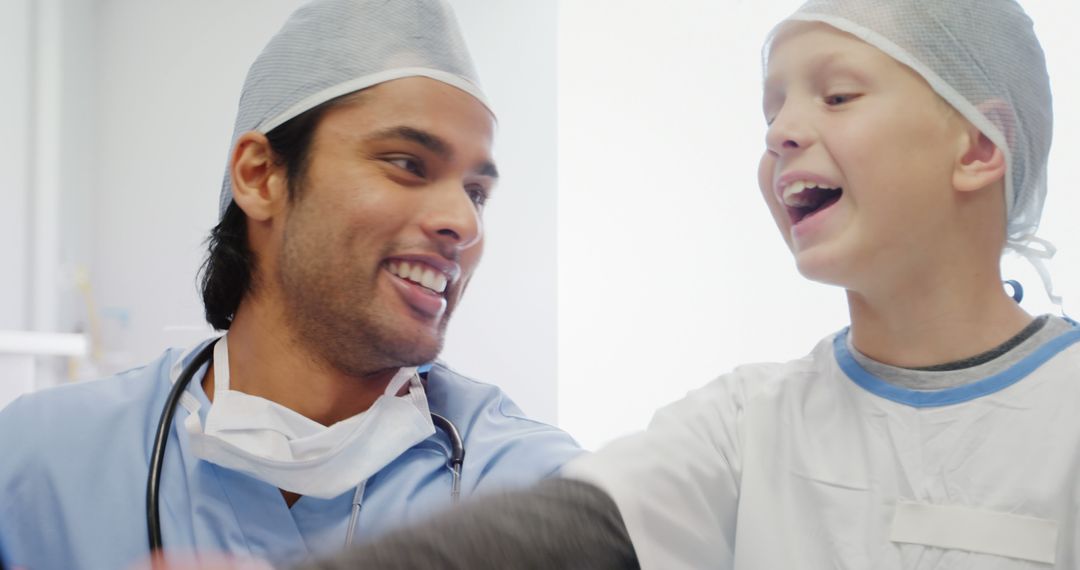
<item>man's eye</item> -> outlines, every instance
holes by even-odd
[[[420,161],[410,157],[397,157],[393,158],[387,159],[388,162],[416,176],[421,177],[425,176],[423,165]]]
[[[482,186],[476,185],[470,185],[465,188],[471,200],[478,208],[483,206],[486,202],[489,196],[488,194],[488,190]]]

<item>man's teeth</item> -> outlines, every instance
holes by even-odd
[[[783,191],[783,200],[784,204],[791,207],[802,208],[812,207],[816,205],[820,202],[812,193],[803,194],[804,190],[809,189],[818,188],[830,190],[840,190],[813,181],[801,180],[790,183]]]
[[[444,293],[448,283],[447,277],[442,272],[438,271],[419,263],[412,263],[401,261],[388,263],[388,268],[391,273],[401,278],[409,280],[437,293]]]

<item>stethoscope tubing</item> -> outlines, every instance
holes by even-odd
[[[455,425],[448,419],[438,414],[431,412],[430,414],[434,425],[445,432],[451,444],[451,449],[448,456],[447,465],[452,473],[452,482],[451,497],[454,504],[458,502],[460,495],[460,484],[462,467],[465,457],[465,451],[462,438]]]
[[[151,455],[147,486],[146,503],[147,523],[150,553],[155,553],[163,548],[159,508],[159,495],[161,476],[165,455],[165,449],[169,432],[180,398],[196,372],[203,364],[209,361],[217,341],[215,340],[202,349],[182,372],[173,386],[163,408],[156,432]]]
[[[200,350],[188,365],[184,368],[174,384],[168,396],[159,420],[151,453],[147,484],[146,501],[147,527],[150,553],[155,553],[163,549],[159,507],[160,484],[168,435],[181,397],[197,371],[211,359],[216,340]],[[465,456],[465,450],[460,433],[451,421],[440,415],[431,412],[432,421],[435,426],[445,432],[451,444],[451,449],[446,463],[452,474],[452,501],[455,505],[459,501],[461,472]],[[351,539],[355,529],[359,507],[360,497],[355,497],[354,502],[354,511],[350,519],[348,538]],[[362,496],[364,483],[357,488],[357,494]]]

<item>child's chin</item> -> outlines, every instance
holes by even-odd
[[[830,255],[828,249],[820,246],[809,250],[794,253],[796,266],[800,274],[809,280],[829,285],[847,287],[850,280],[849,269],[845,263],[835,255]]]

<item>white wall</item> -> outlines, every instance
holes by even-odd
[[[591,448],[619,435],[644,427],[656,408],[744,362],[788,360],[808,353],[817,340],[847,323],[843,292],[801,279],[759,195],[755,173],[766,135],[760,100],[760,46],[770,27],[801,4],[794,0],[747,1],[685,0],[661,3],[648,0],[562,1],[559,34],[559,423]],[[1080,152],[1080,113],[1075,56],[1080,50],[1074,29],[1076,2],[1027,2],[1046,47],[1055,89],[1057,134],[1051,163],[1050,192],[1042,233],[1061,248],[1052,270],[1068,302],[1080,303],[1080,233],[1075,230],[1080,198],[1067,178],[1070,158]],[[1036,313],[1051,310],[1031,269],[1008,259],[1005,274],[1021,278],[1028,288],[1027,310]]]
[[[57,136],[60,167],[46,166],[56,171],[58,202],[54,211],[58,228],[56,256],[56,298],[51,301],[56,310],[50,330],[61,332],[87,332],[90,327],[84,291],[77,286],[77,274],[89,275],[95,260],[95,242],[98,224],[94,214],[97,200],[95,181],[99,122],[97,92],[98,46],[97,11],[99,0],[63,0],[58,38],[61,43],[60,69],[57,104],[59,137]]]
[[[1057,293],[1064,296],[1065,310],[1074,318],[1080,318],[1080,234],[1077,217],[1080,212],[1080,194],[1077,190],[1072,168],[1080,149],[1080,109],[1076,103],[1080,100],[1080,74],[1076,66],[1076,55],[1080,53],[1080,39],[1073,24],[1080,19],[1080,2],[1044,2],[1036,0],[1021,1],[1035,24],[1035,28],[1045,51],[1054,101],[1054,138],[1050,156],[1048,176],[1048,192],[1039,233],[1042,238],[1050,240],[1058,247],[1058,253],[1049,266]],[[1026,285],[1028,300],[1023,304],[1029,312],[1057,312],[1047,299],[1037,275],[1027,262],[1014,256],[1007,256],[1003,265],[1009,278],[1018,278]]]
[[[89,176],[92,114],[90,110],[93,36],[93,0],[11,0],[0,5],[0,71],[6,79],[0,94],[0,103],[6,111],[0,119],[0,198],[5,206],[0,209],[0,265],[5,271],[0,283],[0,329],[66,332],[75,330],[76,295],[72,294],[71,262],[81,256],[84,260],[89,251],[87,206],[91,201]],[[66,375],[65,359],[38,354],[32,362],[37,387],[45,386]]]
[[[248,65],[298,2],[286,0],[221,3],[210,0],[175,2],[148,2],[137,0],[100,0],[97,18],[99,44],[95,110],[99,126],[96,139],[94,191],[97,198],[91,214],[95,224],[93,281],[109,358],[108,369],[135,365],[155,357],[167,346],[183,346],[208,333],[197,292],[196,273],[204,253],[203,241],[216,220],[218,195],[238,98]],[[189,332],[165,332],[181,327]]]
[[[143,0],[101,0],[97,20],[99,44],[96,92],[98,129],[95,149],[95,224],[93,282],[105,316],[105,333],[127,347],[116,363],[136,364],[156,356],[165,345],[189,343],[204,327],[194,278],[204,252],[202,241],[216,220],[217,197],[240,89],[249,64],[300,1],[292,0],[197,0],[150,2]],[[542,0],[508,3],[479,0],[458,0],[454,3],[487,91],[500,116],[496,154],[503,180],[486,213],[488,244],[485,258],[454,321],[444,358],[460,371],[501,385],[533,416],[550,421],[555,419],[555,3]],[[184,332],[163,332],[164,327],[195,329]],[[120,325],[125,316],[131,320],[126,329]]]
[[[499,117],[495,153],[501,180],[485,212],[485,256],[449,329],[443,358],[464,372],[501,385],[530,416],[553,424],[556,420],[557,354],[556,307],[557,95],[556,50],[557,2],[550,0],[452,0],[483,85]]]
[[[0,205],[0,266],[4,274],[0,281],[0,329],[22,329],[28,326],[27,306],[29,227],[26,221],[30,212],[29,197],[29,155],[27,151],[30,141],[28,109],[31,95],[30,40],[31,14],[29,0],[7,0],[0,4],[0,73],[5,78],[0,93],[0,108],[9,111],[0,114]]]

